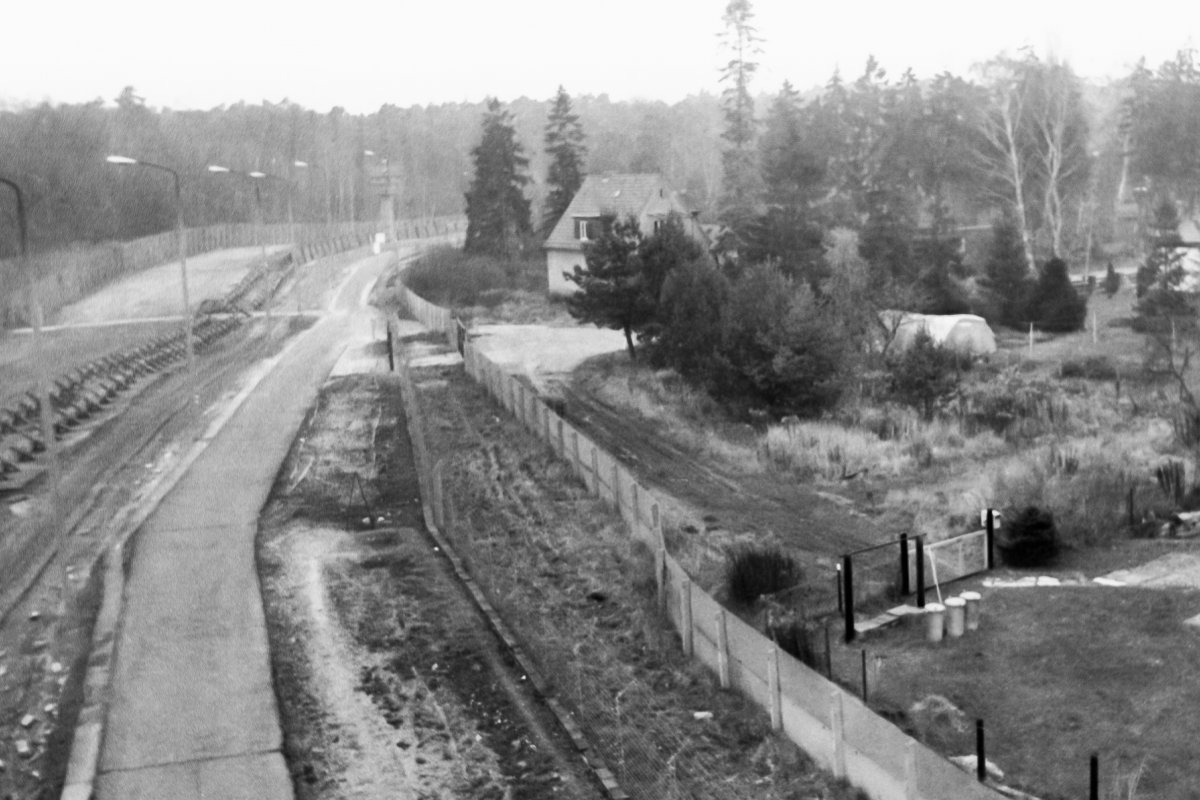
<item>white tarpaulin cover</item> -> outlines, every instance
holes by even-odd
[[[927,331],[934,343],[950,348],[960,353],[974,356],[991,354],[996,351],[995,337],[987,322],[980,316],[968,314],[950,315],[926,315],[909,312],[885,311],[880,313],[889,331],[895,323],[896,332],[891,348],[893,352],[901,352],[910,346],[921,330]]]

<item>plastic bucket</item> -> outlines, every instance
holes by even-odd
[[[946,612],[946,636],[957,639],[963,635],[965,628],[965,611],[966,601],[960,597],[950,597],[945,600]]]
[[[940,642],[943,637],[945,614],[945,607],[937,603],[930,603],[925,606],[926,637],[929,642]]]
[[[965,615],[965,626],[967,631],[973,631],[978,629],[980,620],[980,614],[981,594],[973,591],[965,591],[959,596],[966,602]]]

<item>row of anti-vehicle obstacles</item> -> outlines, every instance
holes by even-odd
[[[186,351],[182,331],[159,336],[136,348],[100,358],[58,376],[51,381],[46,393],[51,413],[51,425],[55,439],[60,440],[98,414],[141,378],[160,371],[184,358]],[[0,490],[19,488],[26,482],[21,479],[22,470],[36,461],[37,456],[47,449],[40,426],[40,403],[36,394],[30,390],[0,409]],[[193,329],[193,344],[200,351],[240,325],[241,320],[233,316],[203,316]]]

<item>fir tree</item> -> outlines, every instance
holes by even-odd
[[[1082,329],[1086,316],[1086,298],[1081,297],[1071,285],[1066,262],[1056,257],[1047,262],[1040,273],[1028,310],[1030,317],[1040,329],[1052,332],[1070,332]]]
[[[785,206],[795,208],[804,206],[819,193],[819,186],[824,177],[824,169],[814,150],[808,145],[798,92],[786,80],[769,111],[759,143],[763,181],[765,186],[764,199],[769,206]]]
[[[1012,215],[1007,214],[993,223],[993,236],[985,267],[987,286],[995,296],[998,307],[999,323],[1012,327],[1019,327],[1029,320],[1025,307],[1030,288],[1024,244],[1018,223]]]
[[[531,232],[530,202],[524,195],[523,189],[529,179],[525,172],[528,162],[516,137],[510,114],[496,98],[490,98],[487,105],[481,142],[472,151],[475,167],[475,175],[466,196],[467,229],[464,250],[468,253],[512,257],[520,251],[523,237]]]
[[[726,84],[721,97],[725,126],[722,136],[727,144],[722,156],[723,166],[723,182],[720,212],[722,220],[737,232],[742,233],[754,214],[761,178],[759,174],[755,147],[756,123],[754,116],[754,103],[749,87],[758,65],[751,58],[760,51],[758,34],[751,24],[753,16],[750,0],[730,0],[723,16],[725,28],[722,38],[732,57],[722,70],[720,81]]]
[[[586,150],[583,131],[577,115],[572,112],[571,99],[560,85],[549,113],[544,136],[545,151],[551,159],[547,174],[548,193],[543,214],[543,230],[545,235],[549,235],[579,189],[583,181]]]

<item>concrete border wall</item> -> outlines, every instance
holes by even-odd
[[[51,313],[125,274],[176,260],[179,248],[174,230],[126,242],[113,242],[31,255],[27,269],[16,259],[0,260],[0,328],[29,324],[29,295],[30,275],[37,276],[38,295],[45,314]],[[294,244],[298,247],[314,247],[338,240],[358,237],[365,240],[381,229],[376,221],[353,223],[298,223],[293,227],[286,224],[257,225],[251,224],[232,224],[186,229],[185,234],[188,256],[225,248],[253,246],[260,244]],[[457,215],[417,220],[397,220],[396,235],[401,239],[426,238],[465,229],[465,218]]]
[[[825,769],[864,790],[874,800],[994,800],[1005,796],[912,738],[865,706],[860,699],[776,647],[773,642],[726,610],[708,594],[694,585],[683,567],[664,549],[660,500],[653,491],[639,485],[629,470],[545,404],[532,388],[485,357],[466,336],[462,351],[466,371],[519,421],[569,463],[590,492],[611,504],[625,521],[632,536],[650,546],[658,564],[660,597],[687,653],[716,673],[722,685],[734,688],[768,712],[774,729],[786,735]],[[449,345],[458,347],[458,322],[449,310],[433,305],[405,288],[404,297],[411,314],[427,328],[445,333]]]

